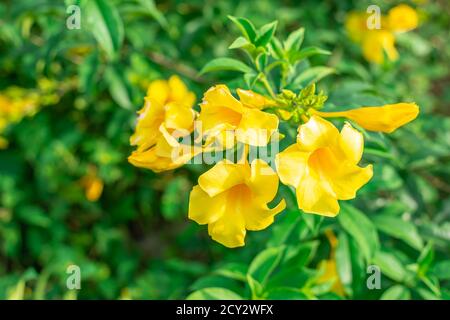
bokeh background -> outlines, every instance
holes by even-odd
[[[242,297],[247,298],[337,299],[450,299],[450,148],[449,1],[405,1],[417,11],[421,20],[418,29],[397,36],[398,61],[377,65],[366,62],[358,45],[350,41],[344,27],[346,15],[352,10],[365,11],[370,4],[379,5],[383,14],[400,1],[213,1],[91,0],[87,1],[3,0],[0,7],[0,299],[165,299]],[[132,149],[129,139],[148,84],[153,80],[178,74],[196,94],[199,103],[205,90],[219,82],[234,88],[243,85],[240,75],[233,72],[213,73],[199,76],[198,71],[211,59],[218,57],[244,58],[242,53],[227,49],[239,32],[226,15],[248,17],[257,27],[274,20],[279,21],[277,33],[282,38],[301,26],[306,27],[305,44],[318,46],[333,52],[330,56],[312,57],[310,65],[325,65],[338,71],[319,82],[318,87],[330,95],[328,105],[348,107],[414,100],[422,109],[418,120],[390,135],[366,134],[366,161],[374,164],[375,176],[346,211],[334,219],[300,213],[288,188],[282,186],[279,192],[288,199],[288,207],[265,231],[248,233],[245,248],[228,249],[209,239],[206,227],[187,220],[188,193],[205,168],[201,165],[188,165],[174,171],[157,174],[131,166],[126,160]],[[71,3],[81,6],[81,30],[66,28],[67,8]],[[369,290],[366,284],[367,266],[373,264],[381,268],[381,290]],[[81,290],[69,290],[66,285],[68,265],[79,265],[81,272]],[[365,259],[367,251],[377,253],[370,259]]]

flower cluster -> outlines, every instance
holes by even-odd
[[[420,109],[413,103],[401,103],[382,106],[363,107],[346,111],[330,112],[319,111],[327,98],[323,93],[315,94],[315,84],[304,88],[298,94],[285,89],[279,95],[269,98],[249,90],[237,89],[239,99],[235,98],[227,86],[221,84],[214,86],[205,92],[198,112],[193,109],[195,97],[177,76],[172,76],[168,81],[158,80],[150,84],[144,106],[140,111],[135,132],[129,141],[137,148],[129,158],[129,162],[136,166],[150,169],[156,172],[175,169],[201,153],[225,150],[241,150],[239,161],[221,160],[199,177],[198,184],[191,190],[188,217],[200,224],[207,224],[210,237],[228,247],[244,246],[246,230],[261,230],[273,223],[275,215],[281,212],[286,206],[283,198],[273,207],[271,203],[277,196],[279,181],[295,189],[298,206],[303,212],[333,217],[339,213],[339,200],[354,199],[357,191],[370,180],[373,174],[372,165],[360,166],[364,145],[363,135],[347,121],[340,130],[324,118],[346,118],[369,131],[392,132],[417,117]],[[275,156],[275,170],[263,159],[248,159],[248,148],[266,146],[279,130],[279,121],[285,121],[298,127],[296,141]],[[190,135],[197,136],[194,141],[201,141],[200,145],[185,144],[179,139]],[[200,124],[203,130],[198,130]]]
[[[8,142],[1,134],[6,128],[9,124],[19,122],[23,117],[33,115],[37,111],[38,105],[38,98],[37,94],[25,94],[24,89],[12,87],[0,95],[0,149],[6,148],[8,146]]]
[[[36,89],[27,89],[15,86],[9,87],[0,93],[0,150],[8,147],[8,141],[2,135],[8,125],[19,122],[24,118],[28,116],[33,116],[42,106],[54,104],[58,102],[62,93],[68,89],[70,82],[66,84],[62,85],[46,78],[39,78]]]
[[[390,9],[387,15],[383,16],[378,16],[363,12],[351,12],[346,19],[345,25],[350,38],[355,42],[361,45],[364,57],[367,61],[380,64],[383,63],[385,53],[389,60],[393,61],[398,58],[398,53],[395,47],[395,35],[398,33],[406,32],[416,28],[418,25],[418,14],[414,9],[405,4],[401,4]]]

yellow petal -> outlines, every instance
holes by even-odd
[[[254,92],[250,90],[237,89],[237,93],[241,102],[245,106],[249,108],[253,108],[262,109],[275,105],[274,101]]]
[[[335,143],[339,136],[339,132],[335,126],[329,122],[325,120],[320,117],[313,115],[308,122],[300,126],[298,132],[297,138],[297,142],[302,152],[303,151],[312,151],[322,147],[325,147]]]
[[[363,153],[364,145],[364,141],[362,133],[353,128],[349,123],[346,123],[341,131],[340,136],[340,146],[344,152],[346,156],[346,158],[351,159],[354,164],[357,164],[361,159]]]
[[[365,13],[355,12],[350,12],[347,16],[346,18],[345,25],[346,30],[350,38],[351,39],[355,42],[360,42],[363,38],[364,35],[367,30],[367,16]]]
[[[327,182],[320,179],[320,177],[310,174],[306,174],[296,190],[297,199],[299,208],[307,213],[312,213],[332,217],[336,216],[338,213],[340,208],[335,194]]]
[[[243,107],[241,103],[235,98],[233,96],[230,91],[226,85],[216,85],[208,90],[204,95],[203,101],[212,106],[222,107],[230,109],[238,113],[243,113]]]
[[[261,201],[265,203],[269,202],[273,200],[278,190],[278,185],[279,183],[277,174],[274,171],[266,162],[260,159],[254,159],[251,164],[251,175],[247,184],[250,188],[252,192],[252,196],[257,198]]]
[[[366,60],[379,64],[384,63],[384,51],[389,59],[389,60],[394,61],[398,58],[398,53],[395,47],[395,39],[394,35],[390,32],[386,30],[371,30],[364,36],[362,44],[363,54]]]
[[[200,186],[193,186],[193,189],[190,194],[188,215],[189,219],[193,220],[199,224],[205,224],[212,223],[216,221],[223,215],[225,207],[226,194],[220,194],[214,197],[210,197],[207,193],[202,190]]]
[[[272,134],[277,130],[279,121],[276,115],[264,112],[257,109],[252,109],[246,108],[243,114],[242,119],[239,125],[236,133],[237,139],[240,142],[254,146],[266,146],[268,143]]]
[[[399,5],[389,10],[388,14],[388,18],[389,28],[394,31],[399,32],[405,32],[417,28],[418,24],[418,15],[416,11],[408,5],[404,4]]]
[[[347,200],[355,198],[356,192],[372,178],[373,174],[373,168],[371,164],[363,168],[350,163],[347,163],[336,169],[338,171],[334,177],[329,180],[333,190],[339,200]]]
[[[139,114],[134,134],[130,138],[130,145],[138,145],[138,150],[142,151],[147,149],[155,144],[157,139],[159,135],[159,128],[161,124],[164,120],[164,108],[157,100],[149,98],[145,98],[145,103],[143,108],[138,112]]]
[[[290,185],[294,187],[298,186],[306,170],[309,153],[301,151],[297,144],[295,144],[290,146],[283,151],[277,154],[275,161],[278,175],[283,184]]]
[[[147,92],[147,96],[148,98],[156,100],[159,104],[163,105],[168,101],[170,94],[170,89],[167,81],[163,80],[156,80],[151,82],[148,88]]]
[[[227,160],[224,160],[219,162],[209,170],[200,176],[198,182],[201,187],[208,195],[212,197],[233,187],[244,182],[245,180],[245,176],[247,176],[251,173],[245,171],[245,169],[249,171],[246,166],[235,164]]]
[[[262,230],[266,228],[274,222],[274,216],[279,213],[286,208],[286,204],[284,198],[279,204],[272,209],[267,208],[266,203],[259,207],[255,206],[246,210],[244,217],[245,217],[246,228],[247,230],[256,231]]]
[[[244,242],[246,233],[244,217],[240,214],[232,214],[227,213],[215,222],[208,224],[208,232],[212,239],[218,242],[227,247],[232,248],[244,246],[246,242]]]
[[[188,133],[192,132],[193,128],[193,124],[195,116],[194,110],[190,108],[176,103],[172,102],[165,105],[165,126],[170,129],[183,130],[188,131]]]
[[[343,117],[352,120],[365,129],[373,131],[378,131],[390,133],[402,126],[414,120],[419,115],[419,107],[414,103],[398,103],[396,104],[390,104],[382,106],[368,107],[364,107],[346,111],[338,112],[317,112],[315,113],[323,117]]]
[[[191,92],[189,92],[187,87],[181,79],[178,76],[174,75],[169,78],[168,83],[170,90],[169,101],[177,103],[182,105],[188,108],[192,107],[195,101],[195,95]]]

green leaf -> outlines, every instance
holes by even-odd
[[[240,296],[236,293],[230,290],[224,288],[214,287],[210,287],[212,288],[207,288],[196,291],[190,294],[186,299],[189,300],[242,300],[242,297]]]
[[[351,256],[348,237],[345,232],[341,232],[338,237],[338,244],[336,250],[336,262],[338,274],[341,281],[344,285],[351,285],[352,281],[352,267]]]
[[[409,290],[409,289],[402,285],[396,285],[392,287],[391,287],[384,292],[380,298],[380,300],[410,300],[411,298],[411,294]]]
[[[108,84],[109,91],[113,99],[117,104],[123,108],[128,109],[132,109],[132,105],[129,94],[127,86],[124,80],[119,72],[113,67],[109,67],[105,73],[105,79]]]
[[[295,78],[293,82],[293,85],[295,88],[300,87],[304,87],[312,83],[318,82],[319,81],[325,77],[336,72],[334,68],[327,67],[323,66],[319,66],[315,67],[312,67],[308,69],[307,69]]]
[[[423,247],[423,242],[419,234],[415,225],[409,221],[405,221],[399,217],[392,216],[388,215],[377,215],[372,219],[376,227],[381,231],[395,238],[400,239],[404,241],[411,246],[416,249],[420,251]]]
[[[372,222],[360,211],[351,205],[345,204],[341,204],[341,212],[338,216],[338,220],[343,229],[354,238],[367,262],[370,261],[379,247],[379,241],[376,229]]]
[[[266,249],[257,255],[251,263],[249,267],[248,274],[254,279],[263,285],[265,283],[270,275],[278,265],[282,257],[284,250],[285,246],[280,246]]]
[[[275,36],[273,36],[271,40],[271,48],[274,54],[275,58],[279,59],[283,59],[285,54],[284,51],[283,47],[279,39]]]
[[[450,261],[443,261],[436,263],[436,264],[433,269],[433,272],[435,276],[439,279],[444,280],[450,280]]]
[[[80,64],[78,73],[79,75],[79,85],[80,91],[86,93],[91,94],[94,87],[96,73],[97,73],[99,61],[97,52],[94,52],[84,59],[84,61]]]
[[[223,276],[229,278],[241,281],[246,281],[247,265],[242,263],[229,263],[225,265],[214,271],[215,274]]]
[[[28,205],[29,206],[20,207],[17,211],[17,217],[27,224],[36,226],[46,228],[50,227],[52,221],[48,214],[43,211],[40,207]]]
[[[295,31],[290,34],[287,39],[284,43],[284,49],[287,51],[292,51],[290,50],[298,51],[300,48],[303,42],[305,29],[302,27]]]
[[[398,282],[402,282],[406,276],[406,269],[404,268],[402,263],[394,254],[386,252],[378,251],[375,255],[373,259],[374,264],[380,267],[381,273]]]
[[[276,288],[268,291],[266,296],[265,297],[266,299],[273,300],[308,300],[308,296],[307,296],[297,288],[286,287],[282,287],[280,288]]]
[[[168,28],[168,24],[167,21],[165,17],[158,9],[155,4],[154,0],[138,0],[141,5],[148,13],[151,16],[164,28]]]
[[[225,70],[242,72],[244,73],[248,73],[253,71],[252,68],[251,68],[242,62],[238,60],[230,58],[217,58],[207,63],[203,68],[200,73],[201,74],[202,74],[215,71],[225,71]]]
[[[308,47],[298,52],[294,52],[291,56],[290,54],[290,59],[291,63],[293,63],[304,59],[315,55],[330,55],[331,53],[330,51],[326,50],[316,47]]]
[[[255,41],[256,37],[256,30],[252,23],[247,19],[245,18],[241,18],[230,16],[227,17],[235,24],[240,30],[244,37],[250,41],[252,43]]]
[[[274,21],[272,22],[267,24],[261,27],[259,34],[255,42],[255,46],[258,47],[263,47],[267,45],[271,40],[275,32],[277,27],[278,21]]]
[[[123,42],[124,36],[124,28],[123,23],[116,7],[106,0],[91,0],[87,2],[85,11],[87,18],[88,28],[92,33],[101,47],[106,53],[109,59],[112,60],[116,59]]]
[[[419,276],[425,276],[428,271],[429,270],[434,259],[434,254],[432,241],[426,245],[426,246],[422,251],[418,259],[418,266],[419,264],[418,272]]]
[[[247,275],[247,280],[249,285],[252,292],[252,298],[260,298],[263,293],[265,285],[269,278],[269,277],[275,269],[281,260],[284,250],[284,246],[279,247],[268,248],[257,255],[250,264],[249,269]]]
[[[240,48],[251,45],[251,44],[246,38],[242,37],[238,37],[238,38],[234,40],[232,44],[227,48],[231,49],[235,49]]]

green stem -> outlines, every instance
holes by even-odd
[[[259,78],[260,80],[263,84],[265,88],[272,98],[276,98],[276,96],[272,88],[269,83],[267,78],[265,74],[262,73],[260,77]]]

